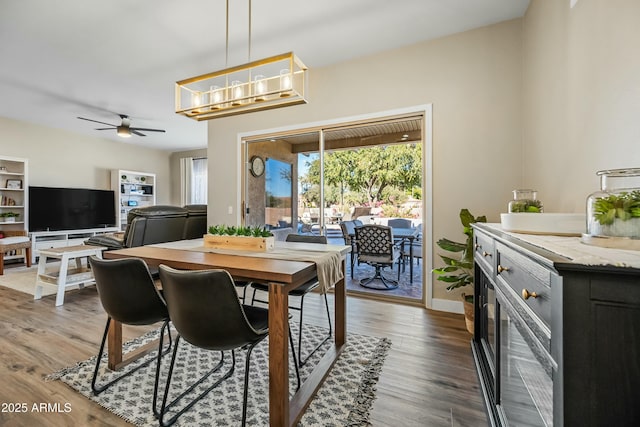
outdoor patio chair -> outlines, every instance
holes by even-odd
[[[358,258],[359,262],[370,264],[375,267],[375,274],[368,278],[360,280],[359,284],[364,287],[373,289],[384,290],[397,289],[400,276],[400,265],[398,268],[398,280],[386,278],[381,272],[384,267],[392,267],[400,257],[400,253],[395,245],[391,227],[382,225],[367,224],[360,227],[356,227],[355,232],[358,249]],[[369,285],[378,278],[385,287],[377,287]]]
[[[351,276],[352,280],[354,277],[354,269],[355,263],[357,256],[357,246],[355,238],[355,231],[356,225],[355,221],[343,221],[339,224],[341,229],[345,245],[351,246],[350,258]]]

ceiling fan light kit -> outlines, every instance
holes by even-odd
[[[175,86],[175,112],[199,121],[305,103],[308,83],[308,68],[291,52],[282,54],[251,62],[251,0],[249,0],[249,28],[248,63],[178,81]],[[226,2],[226,57],[228,60],[229,32],[229,0]]]
[[[95,130],[116,130],[118,136],[124,138],[129,138],[133,134],[144,137],[147,136],[139,131],[154,132],[163,132],[164,134],[165,130],[159,129],[131,127],[131,120],[129,116],[123,114],[119,114],[121,121],[121,125],[116,125],[82,117],[76,117],[79,119],[109,126],[111,126],[106,128],[98,128]]]

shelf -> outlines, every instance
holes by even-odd
[[[66,282],[66,286],[82,283],[90,282],[94,281],[93,273],[90,268],[84,267],[79,268],[69,268],[67,272]],[[38,280],[45,283],[50,284],[56,285],[59,277],[59,271],[56,272],[41,274],[38,275]]]

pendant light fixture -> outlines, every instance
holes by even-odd
[[[248,63],[186,79],[176,82],[175,91],[175,112],[199,121],[305,103],[308,80],[307,67],[291,52],[251,62],[251,0],[249,1]],[[226,0],[226,49],[225,67],[228,67],[229,35],[229,0]]]

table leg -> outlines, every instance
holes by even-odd
[[[61,258],[61,263],[59,273],[57,280],[57,287],[58,285],[56,300],[55,306],[61,306],[64,302],[64,295],[66,286],[69,258],[66,254],[63,254]]]
[[[109,328],[107,341],[108,351],[108,368],[112,370],[117,370],[123,361],[122,346],[122,324],[118,321],[112,319]]]
[[[346,341],[346,288],[344,274],[346,274],[346,258],[342,260],[343,279],[342,279],[335,284],[334,293],[335,340],[337,346],[343,345]]]
[[[413,281],[413,243],[414,239],[412,238],[411,237],[409,241],[410,247],[410,282],[412,285]]]
[[[270,426],[289,426],[289,383],[288,360],[288,293],[283,291],[283,286],[270,282],[269,287],[269,390]]]
[[[43,286],[38,282],[41,275],[45,274],[46,270],[46,256],[40,255],[39,259],[38,270],[37,274],[36,281],[34,296],[34,300],[38,300],[41,299],[42,295]]]

